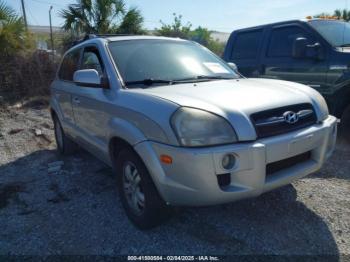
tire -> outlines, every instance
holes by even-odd
[[[136,227],[142,230],[149,229],[158,226],[170,216],[170,208],[166,206],[166,205],[160,196],[144,164],[137,154],[130,148],[126,148],[121,151],[116,161],[117,181],[119,195],[123,206],[128,217]]]
[[[342,115],[340,126],[339,130],[340,140],[344,141],[350,144],[350,105],[348,105],[344,111]]]
[[[64,132],[60,122],[56,115],[53,118],[54,126],[55,138],[57,147],[57,151],[61,154],[65,155],[69,155],[75,152],[78,148],[77,144],[72,141],[71,139],[66,136]]]

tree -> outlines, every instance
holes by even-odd
[[[333,15],[332,15],[329,13],[324,12],[320,14],[313,16],[315,18],[334,18],[343,20],[348,22],[349,20],[350,22],[350,10],[345,9],[341,10],[342,9],[338,9],[334,11]]]
[[[346,21],[350,21],[350,10],[344,9],[342,10],[338,9],[334,11],[334,16],[338,17],[338,18],[343,20]]]
[[[207,49],[209,49],[216,54],[221,57],[223,55],[226,44],[226,43],[221,42],[217,40],[210,40],[210,41],[207,47],[209,48]]]
[[[118,33],[123,34],[131,34],[129,33],[136,34],[146,34],[146,32],[143,28],[143,23],[144,19],[142,16],[140,11],[136,8],[131,8],[125,15],[123,20],[119,26],[115,31]]]
[[[139,10],[135,8],[127,9],[124,0],[76,0],[77,3],[69,5],[67,9],[63,9],[60,13],[61,17],[65,20],[63,27],[64,30],[74,32],[77,36],[81,33],[96,33],[100,34],[115,33],[139,34],[145,32],[142,28],[143,18]],[[116,22],[120,20],[120,24]]]
[[[156,34],[158,35],[170,37],[177,37],[190,40],[195,41],[205,46],[216,54],[221,56],[223,52],[225,44],[220,42],[216,40],[211,37],[211,32],[206,28],[200,26],[193,30],[191,30],[192,24],[189,22],[183,24],[181,15],[176,15],[174,12],[174,20],[172,24],[166,24],[161,21],[162,25],[161,29],[156,29]]]
[[[208,46],[211,40],[212,40],[210,31],[207,29],[199,26],[199,27],[195,29],[195,30],[191,32],[191,40],[195,41],[205,46]]]
[[[166,24],[162,21],[160,21],[162,25],[161,29],[156,29],[158,35],[170,37],[177,37],[185,39],[190,39],[191,35],[191,30],[192,24],[188,22],[187,23],[186,25],[183,25],[182,20],[182,15],[176,15],[176,13],[173,13],[174,18],[174,22],[171,24]]]
[[[32,42],[30,40],[30,36],[28,32],[26,32],[24,22],[22,17],[18,16],[16,12],[12,8],[8,6],[1,0],[0,1],[0,54],[5,55],[9,55],[19,50],[23,50],[28,48],[32,46]]]

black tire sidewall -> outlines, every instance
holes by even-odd
[[[348,105],[344,111],[342,115],[340,126],[340,139],[345,141],[348,143],[350,143],[350,105]]]
[[[57,116],[54,116],[54,130],[57,148],[58,152],[63,155],[68,155],[72,154],[77,151],[78,147],[78,145],[66,135],[63,129],[60,121]],[[60,128],[62,136],[62,144],[61,146],[58,142],[56,131],[56,128],[57,126]]]
[[[161,198],[152,180],[146,167],[142,161],[139,157],[133,150],[129,149],[123,149],[120,153],[116,162],[118,192],[123,206],[129,219],[140,229],[148,229],[153,227],[159,224],[166,216],[167,210],[166,206],[164,202]],[[127,200],[123,186],[123,181],[124,177],[123,170],[125,162],[130,162],[134,164],[138,171],[141,178],[140,182],[145,196],[145,207],[143,213],[139,215],[137,215],[134,213]]]
[[[61,125],[60,122],[56,116],[54,118],[54,131],[55,137],[57,148],[57,150],[60,152],[58,153],[64,154],[65,138],[65,136]],[[60,129],[62,134],[62,145],[59,144],[56,131],[57,125]]]

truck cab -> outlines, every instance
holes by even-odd
[[[331,114],[341,119],[343,132],[349,140],[350,118],[350,23],[333,19],[306,19],[304,20],[295,20],[276,23],[237,30],[231,34],[225,49],[224,58],[227,62],[232,62],[236,64],[240,73],[245,77],[278,79],[302,83],[315,89],[325,97]]]

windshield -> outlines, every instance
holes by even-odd
[[[215,79],[238,78],[238,76],[228,65],[215,55],[203,47],[197,44],[191,42],[174,40],[127,40],[125,41],[117,41],[109,43],[109,49],[121,75],[126,85],[133,84],[142,84],[144,85],[153,83],[162,84],[171,84],[171,81],[209,81]]]
[[[350,23],[341,21],[318,20],[317,20],[314,20],[309,22],[312,27],[316,30],[331,44],[336,47],[346,46],[350,46]]]

